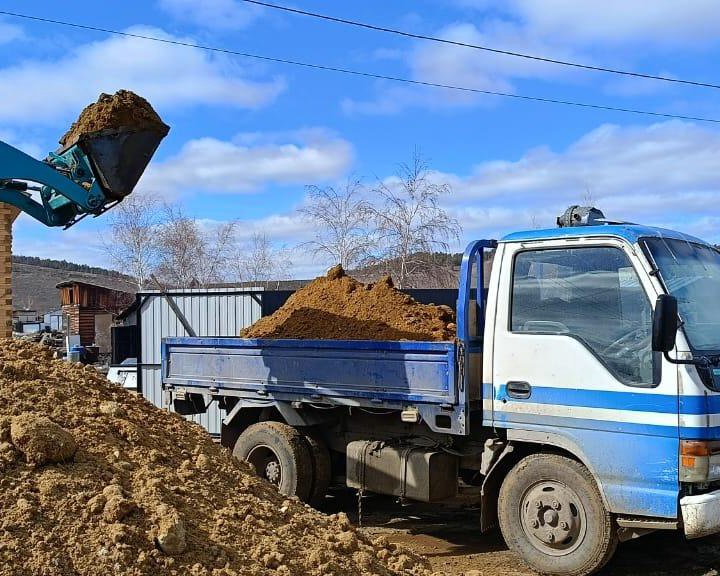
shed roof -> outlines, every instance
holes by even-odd
[[[56,288],[61,288],[70,287],[76,285],[80,285],[87,286],[131,294],[135,294],[137,291],[137,286],[133,283],[118,278],[109,277],[93,279],[93,282],[75,279],[70,279],[57,284]]]

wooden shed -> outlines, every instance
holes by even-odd
[[[56,285],[60,292],[60,299],[63,313],[68,319],[68,334],[79,334],[81,345],[88,345],[97,344],[104,348],[104,341],[110,339],[110,326],[114,317],[134,301],[135,288],[132,284],[120,281],[109,281],[103,284],[92,283],[74,280],[70,280]]]

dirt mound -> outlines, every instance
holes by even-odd
[[[364,284],[346,275],[345,271],[338,265],[291,296],[284,305],[272,315],[261,319],[253,325],[242,331],[241,336],[251,338],[347,339],[352,340],[405,340],[438,341],[452,340],[455,336],[454,312],[449,307],[419,304],[411,297],[395,289],[390,276],[373,284]]]
[[[343,514],[326,516],[278,493],[274,487],[252,474],[249,465],[235,461],[226,450],[214,444],[201,427],[152,406],[146,401],[108,382],[92,369],[52,359],[49,351],[40,345],[0,340],[0,576],[128,575],[255,576],[426,575],[426,562],[385,542],[374,542],[353,528]],[[72,437],[77,449],[50,454],[48,460],[64,460],[55,464],[38,465],[35,447],[46,446],[57,440],[66,447],[68,436]]]
[[[103,93],[99,96],[98,101],[87,106],[73,124],[70,129],[59,141],[62,146],[68,146],[75,143],[82,135],[107,129],[126,128],[155,131],[164,135],[169,131],[169,127],[164,123],[147,100],[128,90],[120,90],[113,95]]]
[[[71,459],[75,454],[77,447],[74,437],[70,433],[47,418],[36,414],[24,413],[11,419],[10,434],[10,439],[13,446],[24,455],[27,462],[36,465],[62,462]]]

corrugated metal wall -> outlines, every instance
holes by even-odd
[[[233,288],[221,289],[191,289],[171,292],[171,296],[198,336],[218,337],[238,335],[241,329],[252,324],[261,317],[261,305],[262,291],[258,289],[241,290]],[[141,304],[138,310],[138,319],[140,338],[139,377],[143,395],[156,406],[166,408],[161,383],[161,338],[176,336],[188,336],[182,324],[162,294],[152,291],[139,294]],[[223,415],[214,401],[206,413],[188,418],[200,424],[212,434],[219,434]]]

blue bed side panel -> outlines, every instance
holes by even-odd
[[[318,403],[324,398],[350,398],[364,400],[370,405],[385,402],[441,404],[456,405],[459,401],[456,383],[456,345],[452,342],[308,340],[272,340],[229,338],[169,338],[162,342],[163,381],[166,385],[239,390],[272,394],[296,395],[300,398],[312,397]]]

